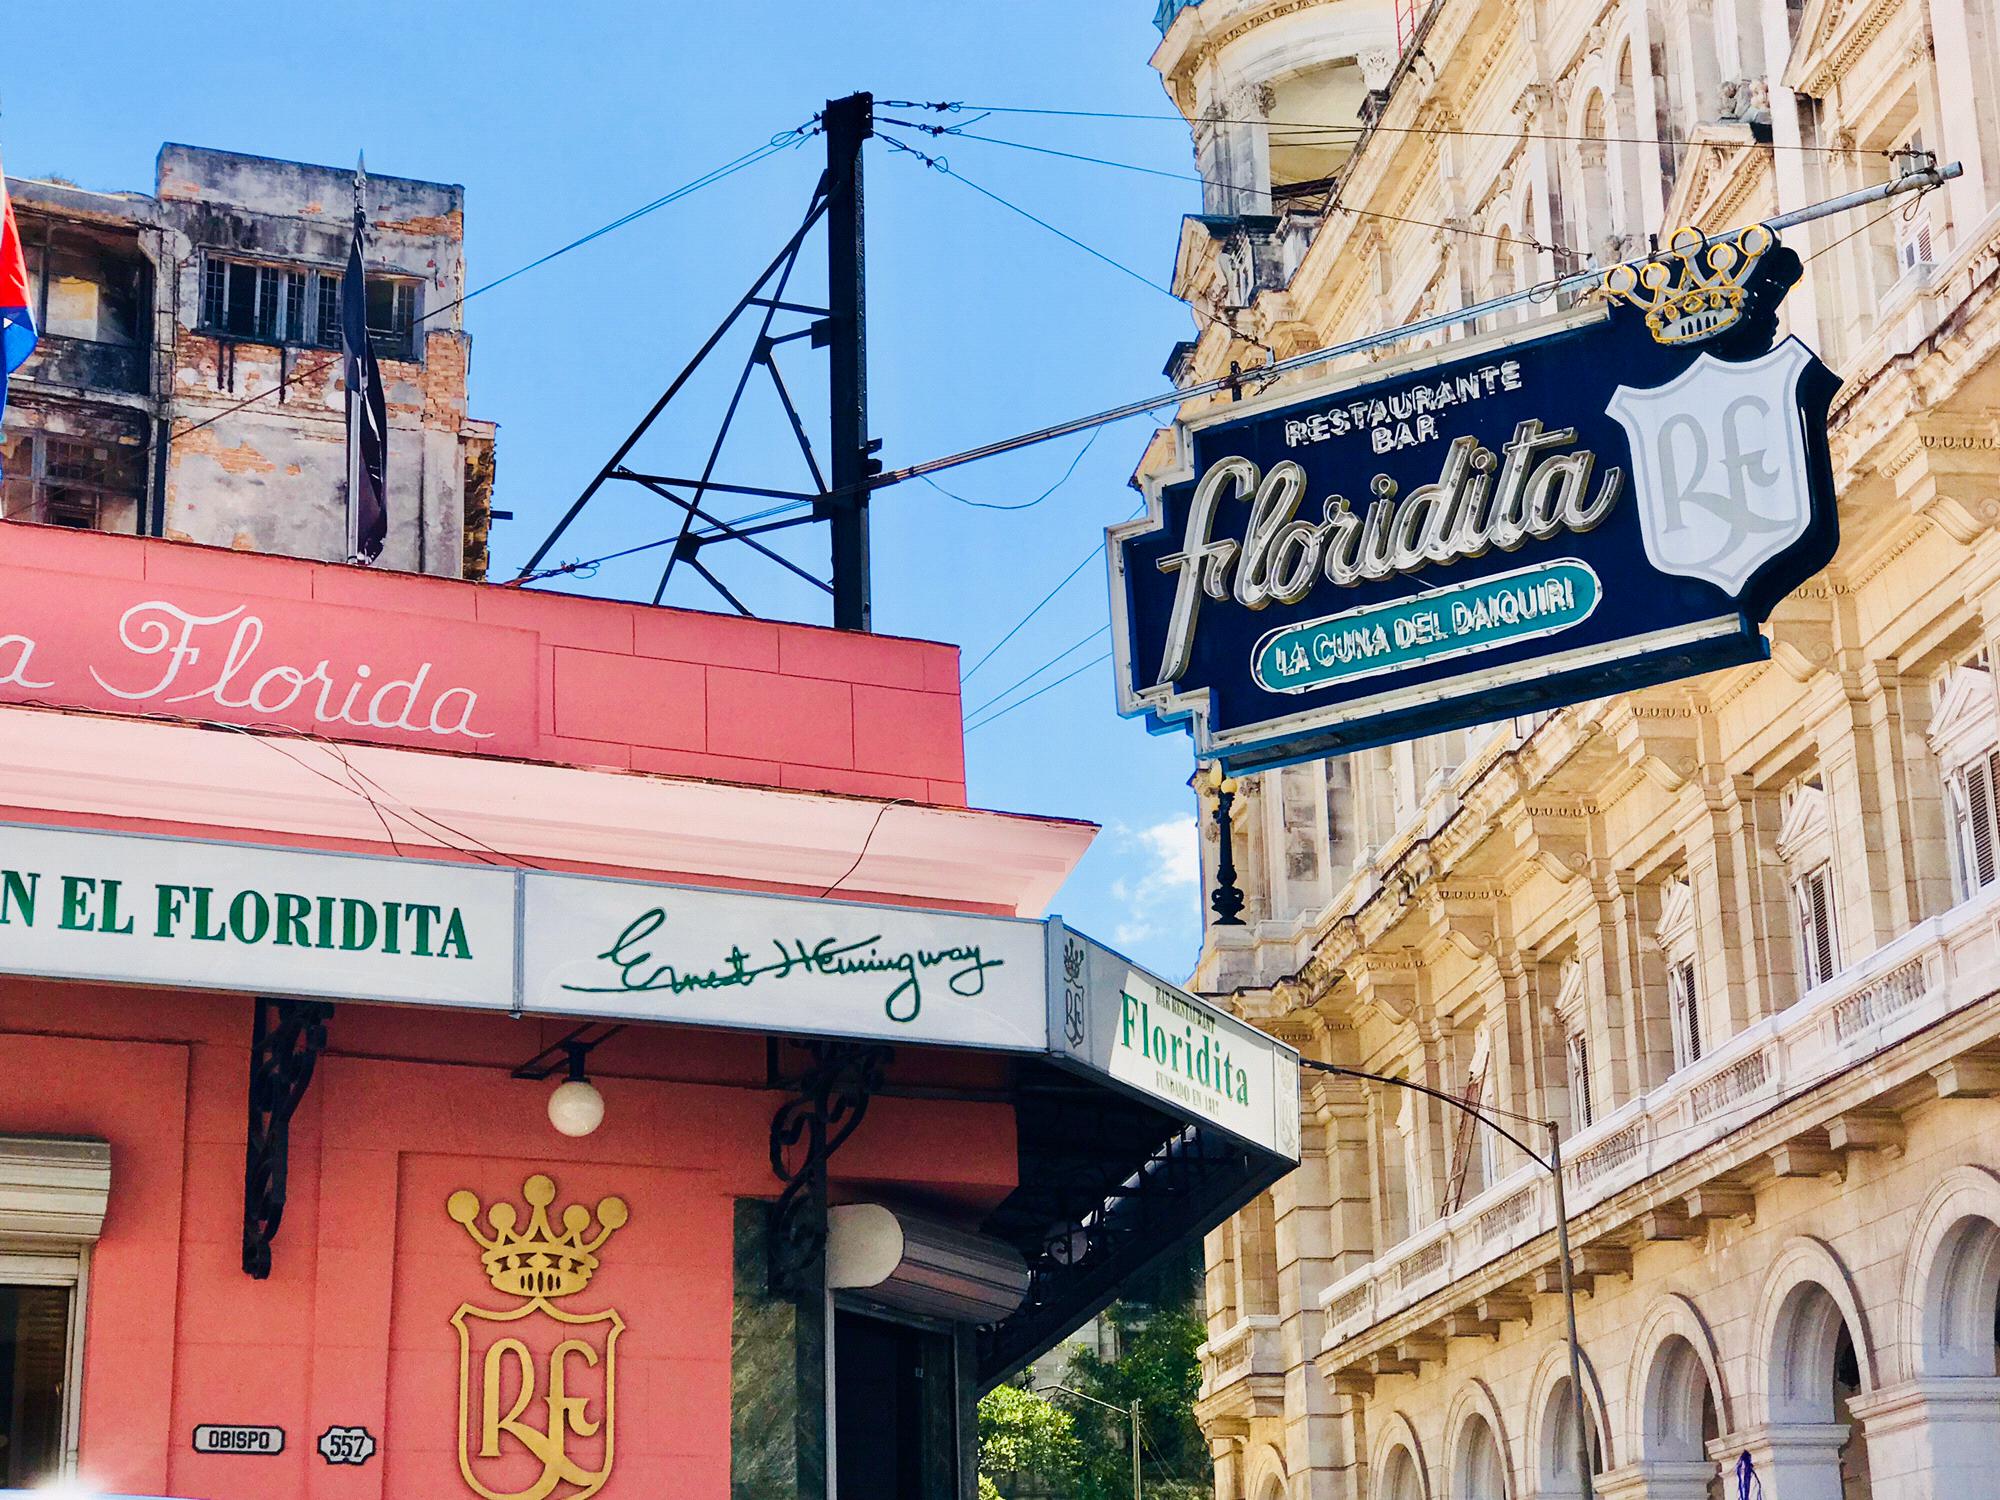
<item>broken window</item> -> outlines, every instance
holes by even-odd
[[[207,257],[203,264],[201,327],[232,337],[268,343],[309,343],[317,341],[304,316],[309,271]]]
[[[24,518],[34,503],[35,490],[33,470],[32,436],[25,432],[0,432],[0,520]]]
[[[338,348],[342,346],[339,298],[343,273],[333,269],[276,266],[211,255],[204,257],[200,327],[205,331],[254,342]],[[418,283],[412,278],[367,278],[367,325],[371,340],[381,358],[412,359]]]
[[[22,521],[127,534],[139,532],[146,473],[146,450],[142,442],[70,436],[25,431],[8,433],[4,446],[4,484],[0,484],[0,519]]]
[[[39,328],[44,302],[44,253],[40,244],[26,244],[24,248],[26,265],[29,302],[29,307],[36,317]]]
[[[140,341],[146,268],[139,255],[121,255],[90,240],[58,240],[29,250],[30,291],[37,303],[38,327],[46,335],[130,348]]]
[[[404,360],[410,357],[411,337],[414,328],[417,284],[412,280],[402,279],[392,280],[370,278],[366,284],[368,332],[379,356]]]

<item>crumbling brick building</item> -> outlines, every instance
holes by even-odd
[[[353,220],[354,172],[168,143],[159,153],[154,194],[94,192],[60,181],[10,179],[42,342],[9,384],[0,518],[160,536],[313,559],[340,560],[347,550],[345,429],[337,293]],[[367,319],[388,390],[390,531],[381,566],[436,575],[483,577],[491,513],[493,426],[465,414],[469,343],[457,304],[465,289],[462,187],[392,177],[367,178]]]

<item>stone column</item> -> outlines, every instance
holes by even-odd
[[[1896,935],[1893,889],[1896,878],[1886,851],[1891,835],[1884,822],[1894,816],[1880,775],[1871,706],[1857,672],[1844,671],[1838,676],[1824,674],[1814,679],[1815,690],[1807,718],[1815,728],[1830,817],[1836,830],[1837,932],[1843,965],[1847,955],[1869,954]]]
[[[1201,79],[1201,100],[1194,124],[1196,157],[1203,183],[1204,212],[1215,215],[1269,215],[1272,211],[1268,119],[1272,96],[1268,87],[1257,83],[1235,84],[1216,75]]]
[[[1751,970],[1755,957],[1752,941],[1745,929],[1740,845],[1732,836],[1728,804],[1734,801],[1733,789],[1716,790],[1692,780],[1680,790],[1683,820],[1679,828],[1686,842],[1688,871],[1697,909],[1696,953],[1705,1019],[1711,1031],[1703,1037],[1705,1052],[1746,1028],[1757,1016],[1751,1013]]]
[[[1735,930],[1727,939],[1743,949],[1744,959],[1734,979],[1745,987],[1747,1018],[1754,1020],[1783,1010],[1797,998],[1796,947],[1792,937],[1790,903],[1783,864],[1776,855],[1776,835],[1782,817],[1779,796],[1757,788],[1749,776],[1725,776],[1720,781],[1721,825],[1732,849],[1734,885],[1724,905],[1734,909]]]
[[[1964,124],[1952,134],[1950,155],[1963,162],[1964,176],[1946,186],[1955,223],[1967,229],[1978,223],[1987,210],[1989,185],[2000,181],[2000,164],[1984,159],[1993,145],[1977,127],[1981,111],[1977,98],[1976,50],[1967,0],[1939,0],[1928,8],[1938,89],[1938,109],[1944,117]]]
[[[1921,1378],[1857,1395],[1848,1404],[1866,1434],[1874,1494],[1899,1500],[1961,1500],[1992,1493],[2000,1465],[2000,1379],[1989,1377]]]
[[[1767,1500],[1843,1500],[1839,1451],[1849,1435],[1848,1424],[1836,1423],[1779,1423],[1742,1431],[1718,1440],[1710,1447],[1725,1464],[1733,1464],[1736,1453],[1749,1453]]]

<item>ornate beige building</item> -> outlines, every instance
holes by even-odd
[[[1965,166],[1949,187],[1789,230],[1808,271],[1785,316],[1847,382],[1833,410],[1842,545],[1832,568],[1777,611],[1770,662],[1472,731],[1260,775],[1238,796],[1233,838],[1250,903],[1245,926],[1210,928],[1196,984],[1317,1058],[1412,1080],[1562,1126],[1599,1493],[1666,1500],[1737,1494],[1726,1473],[1747,1453],[1770,1500],[2000,1495],[2000,790],[2000,299],[2000,5],[1988,0],[1434,0],[1168,0],[1157,64],[1213,182],[1181,238],[1179,289],[1218,318],[1177,362],[1189,382],[1377,330],[1639,251],[1674,225],[1737,226],[1889,178],[1919,150]],[[1304,1167],[1210,1236],[1203,1420],[1222,1500],[1518,1500],[1578,1493],[1548,1174],[1450,1108],[1408,1091],[1307,1074]]]

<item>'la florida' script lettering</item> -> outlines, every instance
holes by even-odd
[[[265,622],[242,605],[218,614],[198,614],[161,599],[132,605],[119,619],[119,642],[130,655],[150,663],[142,668],[130,662],[87,669],[101,690],[128,703],[173,706],[204,701],[221,709],[270,717],[306,710],[315,722],[481,741],[495,736],[474,726],[479,694],[468,687],[431,687],[433,663],[423,662],[407,676],[377,680],[369,662],[338,670],[328,656],[306,667],[260,657]],[[24,634],[0,634],[0,686],[44,691],[57,686],[34,661],[38,643]]]
[[[610,963],[617,972],[616,982],[600,986],[564,984],[563,989],[577,993],[608,994],[660,992],[678,995],[692,991],[744,988],[763,980],[779,981],[796,977],[892,976],[892,983],[882,1003],[887,1017],[901,1024],[913,1023],[922,1011],[924,975],[939,970],[953,994],[970,999],[984,993],[987,972],[1002,967],[1005,960],[985,958],[980,946],[964,944],[935,949],[882,949],[880,933],[846,941],[836,938],[775,937],[770,940],[776,956],[766,963],[753,963],[750,955],[734,944],[719,966],[684,968],[658,961],[648,942],[667,922],[666,912],[653,907],[627,925],[615,941],[595,957]]]

